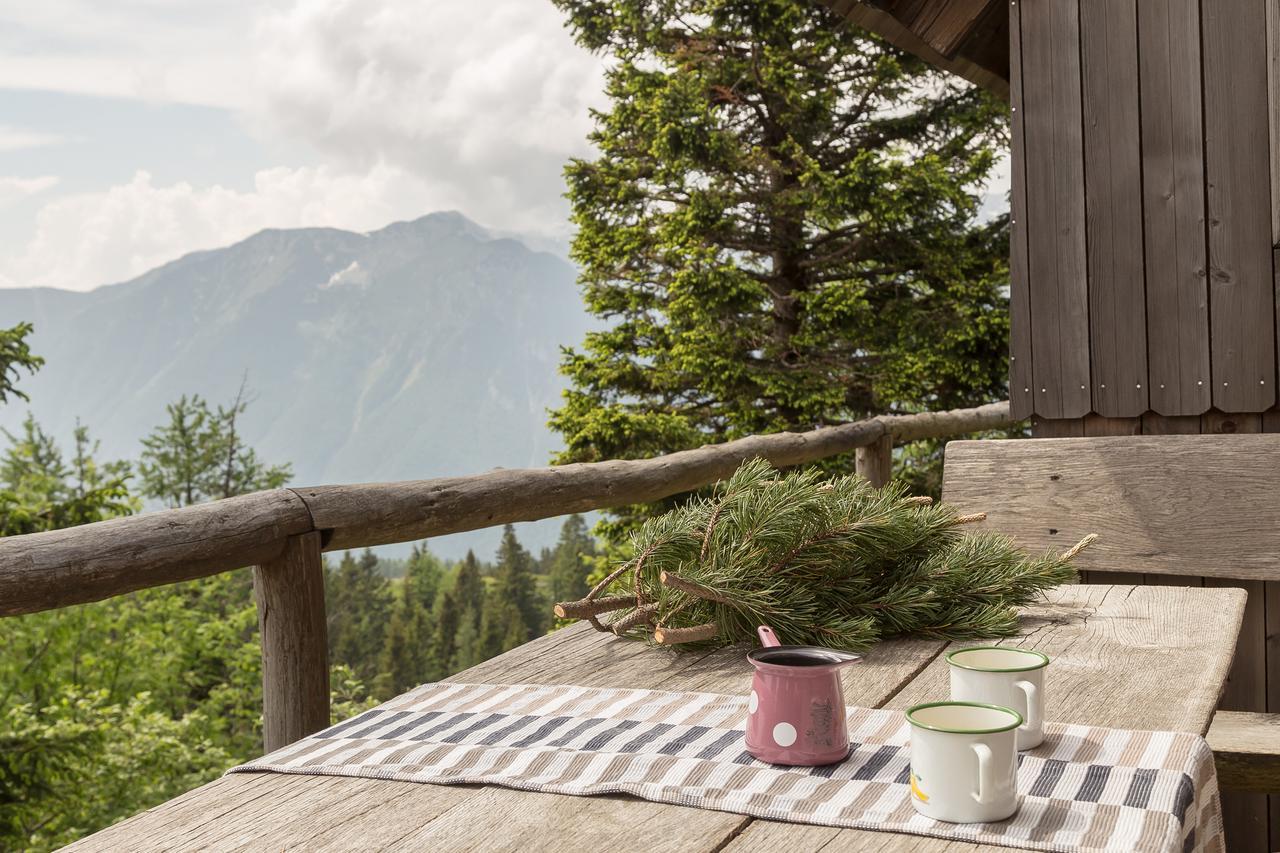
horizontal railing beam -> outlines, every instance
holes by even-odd
[[[543,468],[499,470],[473,476],[414,481],[271,490],[206,504],[102,522],[52,532],[0,538],[0,615],[16,615],[72,605],[279,559],[289,538],[317,530],[330,551],[416,540],[497,525],[646,502],[690,491],[729,476],[742,462],[760,456],[781,467],[806,464],[880,442],[888,435],[894,444],[1003,428],[1012,424],[1007,402],[948,412],[879,417],[805,432],[754,436],[643,460],[618,460]]]
[[[127,517],[48,532],[0,538],[0,616],[17,615],[90,602],[138,590],[206,576],[273,560],[282,554],[288,537],[312,531],[314,524],[304,502],[290,489],[276,489],[193,506]]]
[[[918,415],[886,416],[805,432],[755,436],[641,460],[616,460],[541,468],[497,470],[474,476],[417,481],[314,487],[295,490],[308,505],[317,528],[331,532],[325,550],[340,550],[408,541],[488,527],[652,501],[694,490],[730,476],[745,460],[761,457],[780,467],[807,464],[876,443],[888,435],[897,443],[999,428],[1010,424],[1007,402],[972,409]]]

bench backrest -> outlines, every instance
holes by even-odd
[[[1080,555],[1077,564],[1081,570],[1208,576],[1249,580],[1280,580],[1280,435],[1147,436],[950,442],[946,448],[942,497],[965,513],[987,511],[985,525],[1013,536],[1021,546],[1031,551],[1064,550],[1089,533],[1099,533],[1100,540]]]

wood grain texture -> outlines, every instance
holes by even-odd
[[[324,534],[326,551],[406,541],[523,520],[530,520],[651,500],[689,491],[728,476],[745,460],[761,456],[783,466],[808,463],[890,437],[896,442],[971,433],[1011,425],[1006,402],[969,409],[877,418],[806,432],[756,436],[645,460],[615,461],[534,469],[500,470],[476,476],[417,481],[273,490],[190,507],[0,540],[0,616],[15,615],[100,600],[114,595],[267,562],[281,555],[286,538],[316,530]]]
[[[883,436],[876,443],[863,447],[856,448],[855,457],[855,464],[856,472],[877,487],[883,486],[891,479],[892,473],[893,451],[893,439],[889,436]]]
[[[1209,282],[1214,406],[1227,412],[1262,412],[1276,402],[1275,332],[1276,326],[1273,263],[1269,170],[1269,107],[1267,99],[1266,13],[1264,0],[1216,0],[1202,4],[1206,157],[1209,223]]]
[[[1200,0],[1138,0],[1138,18],[1141,106],[1142,186],[1145,255],[1149,393],[1151,409],[1162,415],[1199,415],[1212,405],[1207,269],[1207,246],[1200,46]]]
[[[1031,311],[1029,284],[1026,181],[1026,151],[1022,79],[1021,6],[1015,2],[1009,5],[1011,93],[1010,286],[1010,341],[1009,386],[1011,416],[1018,420],[1030,417],[1034,410]]]
[[[321,533],[313,532],[289,538],[281,556],[254,568],[254,588],[262,647],[263,677],[263,725],[265,752],[274,751],[328,726],[330,721],[330,691],[324,587],[324,569],[321,557]]]
[[[1266,793],[1280,791],[1280,714],[1219,711],[1214,717],[1207,736],[1208,741],[1215,754],[1219,783],[1223,788]]]
[[[1052,660],[1046,695],[1046,719],[1119,728],[1140,728],[1204,733],[1209,727],[1227,672],[1244,608],[1244,595],[1241,591],[1175,587],[1079,585],[1071,596],[1057,597],[1027,609],[1022,637],[999,643],[1044,651]],[[891,701],[887,707],[904,708],[947,693],[949,676],[945,658],[939,657]],[[1220,607],[1224,612],[1205,612]]]
[[[943,497],[965,512],[987,511],[985,526],[1013,535],[1020,545],[1032,550],[1063,550],[1090,532],[1102,537],[1077,559],[1081,569],[1257,579],[1280,578],[1280,527],[1275,523],[1274,472],[1280,468],[1280,437],[1264,435],[1160,436],[949,443],[946,449]]]
[[[1091,411],[1084,163],[1082,120],[1079,7],[1075,2],[1022,3],[1021,32],[1029,277],[1035,413],[1049,419],[1081,417]]]
[[[575,848],[645,853],[655,850],[738,851],[783,849],[956,851],[978,849],[972,845],[916,837],[745,820],[740,816],[618,797],[576,798],[475,787],[449,787],[364,779],[238,774],[223,778],[72,845],[76,851],[137,850],[388,849],[561,851],[571,838]],[[1143,722],[1202,732],[1224,676],[1233,632],[1239,623],[1243,597],[1238,591],[1071,586],[1049,592],[1045,604],[1029,609],[1019,643],[1048,650],[1054,658],[1050,718],[1139,727]],[[574,684],[740,693],[750,681],[744,647],[686,654],[623,640],[576,625],[534,641],[454,677],[464,682]],[[882,642],[843,677],[850,704],[901,707],[912,691],[938,696],[943,643],[926,639]],[[1179,691],[1180,702],[1166,702],[1170,689]]]
[[[1137,0],[1080,0],[1080,41],[1083,88],[1085,205],[1087,228],[1088,294],[1093,411],[1107,417],[1137,417],[1148,410],[1146,312],[1143,243],[1143,191],[1139,96]]]
[[[0,616],[9,616],[91,602],[140,589],[208,576],[273,559],[281,553],[287,537],[311,530],[311,520],[304,504],[289,489],[277,489],[195,506],[106,521],[61,530],[0,539]]]
[[[1057,591],[1042,605],[1026,609],[1022,636],[1000,644],[1038,649],[1051,657],[1046,703],[1046,719],[1123,728],[1149,728],[1203,733],[1208,727],[1229,662],[1231,639],[1240,621],[1244,596],[1200,589],[1084,585]],[[829,838],[807,826],[799,839],[819,839],[824,851],[891,850],[970,850],[983,848],[954,842],[934,848],[923,839],[839,830]],[[949,671],[943,655],[938,657],[888,702],[887,707],[904,709],[949,694]],[[790,845],[782,831],[768,822],[753,822],[727,850],[764,850],[767,843]],[[1178,695],[1179,702],[1167,702],[1168,695]],[[1219,607],[1225,612],[1204,613]]]
[[[1266,19],[1270,153],[1272,229],[1272,244],[1280,249],[1280,0],[1264,0]]]
[[[845,453],[890,435],[896,443],[976,431],[1010,424],[1007,402],[951,412],[881,417],[804,433],[783,433],[751,437],[644,460],[602,462],[533,469],[502,470],[468,477],[403,482],[297,488],[313,516],[316,529],[332,531],[325,550],[338,550],[407,541],[503,524],[650,501],[693,490],[731,475],[742,462],[759,456],[782,466],[798,465]]]

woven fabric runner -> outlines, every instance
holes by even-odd
[[[1019,757],[1020,812],[1005,822],[969,825],[944,824],[915,814],[909,799],[909,728],[901,711],[849,708],[848,721],[853,750],[844,763],[820,768],[780,768],[757,761],[744,750],[746,698],[711,694],[556,686],[427,684],[372,710],[231,771],[353,776],[444,784],[479,783],[572,795],[627,793],[648,800],[794,822],[900,832],[1038,850],[1215,851],[1223,849],[1221,814],[1212,754],[1202,737],[1184,733],[1128,731],[1049,723],[1044,745]]]

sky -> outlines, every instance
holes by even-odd
[[[173,0],[6,0],[0,4],[0,286],[46,286],[83,291],[132,277],[190,251],[226,245],[266,227],[326,226],[365,231],[437,210],[459,210],[485,226],[561,242],[569,232],[561,169],[570,157],[589,154],[590,107],[602,105],[602,61],[574,45],[558,11],[548,0]]]
[[[106,0],[0,0],[0,287],[44,286],[83,291],[133,277],[191,251],[227,245],[266,227],[330,226],[363,232],[439,210],[458,210],[482,225],[528,238],[535,247],[564,246],[570,233],[561,169],[570,157],[589,155],[590,107],[604,107],[602,60],[575,46],[551,0]],[[983,206],[988,215],[1007,207],[1007,165],[1002,163]]]

